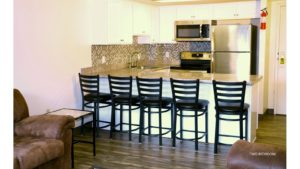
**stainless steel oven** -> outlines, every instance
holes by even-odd
[[[172,66],[169,68],[174,69],[193,70],[202,71],[206,73],[211,73],[212,71],[212,56],[210,52],[195,52],[185,51],[180,53],[180,65],[178,66]]]

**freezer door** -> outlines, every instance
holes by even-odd
[[[252,26],[250,25],[218,25],[213,28],[214,44],[214,51],[251,51],[251,34]]]
[[[251,60],[250,59],[250,53],[230,53],[226,52],[222,53],[223,52],[217,52],[219,53],[214,53],[214,73],[220,73],[233,74],[246,75],[250,75]]]

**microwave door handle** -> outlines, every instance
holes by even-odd
[[[198,38],[202,38],[202,25],[200,25],[199,28],[200,37]]]

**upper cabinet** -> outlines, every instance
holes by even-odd
[[[186,5],[182,6],[177,6],[177,20],[193,20],[197,18],[196,14],[197,8],[196,10],[196,6],[192,5]]]
[[[260,3],[256,1],[245,1],[247,2],[242,2],[226,3],[214,4],[213,11],[213,19],[238,19],[255,18],[259,18],[259,5]]]
[[[195,20],[240,19],[259,18],[260,6],[260,1],[252,1],[228,3],[205,4],[191,5],[155,6],[131,0],[91,0],[92,3],[91,8],[91,19],[92,35],[91,40],[93,44],[132,44],[133,40],[133,35],[145,35],[150,36],[150,43],[175,43],[175,28],[174,24],[176,20]]]
[[[174,24],[177,19],[177,12],[176,6],[164,6],[160,7],[160,16],[159,25],[160,39],[160,43],[175,43],[175,26]]]
[[[212,5],[180,5],[182,6],[177,6],[177,20],[203,20],[212,19],[213,15]]]
[[[136,35],[150,35],[151,33],[151,21],[152,9],[150,5],[148,5],[140,3],[133,3],[133,34]]]
[[[160,38],[160,28],[159,24],[160,18],[160,11],[158,7],[154,6],[152,6],[151,9],[151,33],[150,35],[151,43],[158,43],[160,39],[159,36]]]
[[[102,1],[96,0],[92,0],[93,4],[91,7],[91,25],[92,35],[91,33],[92,44],[108,44],[108,0],[100,0]]]
[[[111,44],[131,44],[133,40],[132,35],[133,37],[133,31],[132,27],[133,23],[132,18],[132,5],[130,1],[122,0],[110,0],[109,4],[108,5],[108,42]]]
[[[237,5],[238,12],[239,18],[260,18],[260,1],[248,1],[246,2],[238,2]]]

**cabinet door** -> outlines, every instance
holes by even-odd
[[[247,2],[241,2],[227,3],[215,4],[213,8],[214,14],[214,19],[238,19],[255,18],[259,18],[259,16],[260,2],[253,1],[249,1]]]
[[[151,39],[151,43],[158,43],[159,41],[160,29],[159,24],[160,18],[159,7],[155,6],[152,6],[151,9],[151,33],[150,37]]]
[[[162,6],[164,7],[160,7],[160,43],[175,43],[175,35],[174,33],[175,27],[174,23],[176,19],[176,7],[172,6]]]
[[[196,19],[201,20],[209,20],[213,19],[213,6],[211,5],[196,5],[195,7],[196,15]]]
[[[133,31],[132,11],[132,4],[128,1],[124,1],[126,2],[122,2],[121,9],[121,18],[120,16],[121,22],[120,21],[121,25],[120,27],[121,31],[120,30],[121,34],[120,36],[121,38],[121,42],[123,38],[124,39],[124,43],[127,44],[132,44],[133,40]]]
[[[152,13],[151,6],[149,5],[138,3],[133,3],[133,34],[138,35],[150,35],[151,31],[151,15]]]
[[[92,25],[91,23],[92,29],[92,44],[108,44],[108,0],[100,0],[102,1],[96,0],[92,0],[93,6],[92,4],[91,13],[91,19]]]
[[[196,7],[191,5],[184,5],[180,6],[176,6],[177,10],[177,20],[191,20],[196,19]]]
[[[238,2],[237,5],[237,14],[238,14],[237,18],[259,18],[260,16],[260,1],[249,1],[247,2]]]
[[[108,40],[110,44],[128,44],[132,43],[132,34],[133,36],[132,29],[132,8],[131,3],[127,1],[111,0],[110,0],[109,5],[109,13],[108,32]]]
[[[220,4],[215,4],[213,8],[213,17],[214,15],[213,19],[235,19],[233,18],[237,17],[237,8],[236,10],[237,6],[236,3],[222,3]]]

